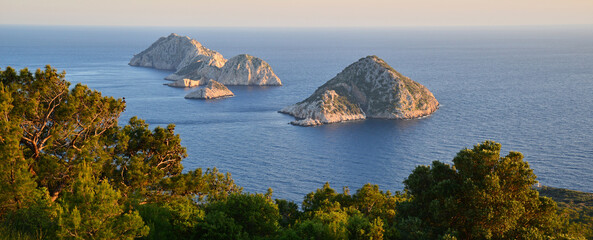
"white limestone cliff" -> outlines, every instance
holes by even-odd
[[[181,79],[171,83],[163,84],[165,85],[173,87],[184,88],[191,88],[203,85],[208,81],[206,80],[193,80],[189,79],[185,78],[187,79]]]
[[[219,68],[223,66],[226,61],[221,54],[215,51],[205,48],[201,43],[186,36],[180,36],[172,32],[168,37],[161,37],[148,48],[135,56],[130,60],[129,65],[134,66],[150,67],[152,68],[168,70],[174,70],[178,71],[191,64],[195,64],[197,62],[208,63],[204,65],[214,66]]]
[[[227,87],[220,83],[214,80],[209,80],[208,85],[188,94],[184,97],[187,99],[214,99],[234,96],[234,95]]]
[[[301,120],[290,122],[296,125],[308,126],[369,118],[402,119],[418,118],[429,115],[438,109],[439,103],[430,91],[422,85],[400,74],[381,59],[375,56],[368,56],[352,64],[316,90],[310,97],[299,103],[283,108],[280,112],[289,114]]]
[[[208,49],[198,42],[185,36],[180,36],[176,34],[172,34],[167,37],[161,37],[147,49],[136,55],[131,59],[129,65],[147,67],[170,70],[176,70],[164,79],[175,81],[186,79],[195,80],[204,79],[213,79],[221,83],[228,85],[243,85],[276,86],[282,85],[280,80],[273,71],[270,65],[262,59],[246,54],[241,54],[230,59],[226,65],[227,61],[219,52]]]
[[[222,68],[217,81],[226,85],[273,85],[278,86],[283,84],[273,71],[270,65],[262,59],[246,54],[241,54],[229,59]]]
[[[283,108],[281,112],[290,114],[300,119],[290,123],[297,125],[310,126],[346,121],[365,119],[367,117],[360,107],[354,104],[350,103],[346,97],[338,95],[334,90],[326,90],[318,97],[310,101],[306,101],[290,106]]]
[[[220,61],[214,59],[202,58],[195,61],[173,73],[164,78],[167,80],[171,80],[174,81],[182,79],[200,79],[204,78],[211,79],[218,79],[218,78],[222,69],[218,66]]]

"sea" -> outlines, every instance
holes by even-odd
[[[174,124],[189,155],[182,162],[185,170],[213,168],[231,173],[234,181],[248,192],[261,193],[272,187],[274,198],[282,198],[300,203],[305,195],[328,183],[340,193],[345,185],[353,192],[367,183],[377,184],[384,191],[404,191],[403,182],[415,167],[438,161],[450,163],[459,151],[490,139],[502,144],[502,156],[513,150],[523,153],[541,185],[593,192],[593,25],[494,27],[411,27],[389,28],[246,28],[23,26],[0,25],[0,68],[37,69],[49,64],[60,71],[65,71],[67,80],[73,83],[82,83],[107,95],[126,99],[127,107],[119,121],[123,126],[133,115],[143,119],[152,127]],[[295,118],[277,112],[282,108],[305,99],[319,87],[350,64],[367,55],[377,55],[401,73],[426,86],[441,104],[439,109],[429,117],[411,120],[385,120],[375,119],[324,125],[316,127],[299,127],[288,124]],[[159,38],[172,33],[189,36],[228,58],[245,53],[260,57],[270,64],[283,83],[280,87],[229,86],[235,97],[209,101],[184,99],[185,95],[194,90],[168,87],[164,79],[171,71],[129,66],[128,61]]]

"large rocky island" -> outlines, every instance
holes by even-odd
[[[397,119],[409,119],[427,116],[438,109],[439,103],[427,88],[396,71],[384,61],[376,56],[369,56],[363,58],[347,67],[335,77],[330,80],[317,89],[310,97],[296,104],[283,108],[280,112],[290,114],[298,119],[291,124],[305,126],[313,126],[322,124],[370,118]]]
[[[192,80],[201,80],[205,83],[204,79],[212,79],[224,85],[240,85],[279,86],[283,84],[273,71],[270,65],[262,59],[246,54],[239,55],[227,60],[218,52],[208,49],[197,41],[186,36],[181,36],[173,33],[167,37],[161,37],[148,48],[140,53],[135,55],[128,64],[132,66],[137,66],[176,71],[164,79],[176,81],[185,79]]]

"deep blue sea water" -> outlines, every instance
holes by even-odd
[[[455,28],[323,29],[146,28],[0,26],[0,67],[37,69],[47,64],[67,72],[67,79],[74,83],[82,82],[106,95],[126,98],[127,108],[120,121],[124,124],[131,116],[139,116],[153,126],[174,123],[190,156],[183,161],[186,170],[213,167],[232,174],[236,182],[250,192],[265,192],[270,186],[274,191],[274,196],[300,202],[305,195],[328,182],[339,191],[344,185],[356,190],[367,182],[378,184],[381,189],[395,191],[404,189],[402,182],[417,165],[427,165],[436,160],[450,162],[457,152],[485,140],[494,140],[503,144],[503,153],[521,151],[543,185],[593,192],[593,26]],[[298,127],[287,124],[294,118],[276,112],[281,108],[306,98],[316,89],[351,63],[366,55],[378,55],[398,71],[429,88],[441,104],[441,108],[428,118],[413,120],[371,120],[334,124],[311,128]],[[283,83],[282,87],[228,87],[237,95],[233,98],[211,101],[189,100],[183,98],[190,90],[162,86],[169,71],[127,66],[130,57],[146,48],[159,37],[173,32],[195,38],[208,48],[218,51],[228,58],[245,52],[262,58],[270,64]]]

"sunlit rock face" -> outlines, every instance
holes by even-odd
[[[172,32],[168,37],[161,37],[148,48],[140,53],[135,55],[134,56],[129,63],[129,65],[134,66],[151,67],[152,68],[168,70],[174,70],[178,71],[191,64],[198,62],[203,62],[219,68],[223,66],[226,61],[221,54],[215,51],[205,48],[201,43],[186,36],[180,36]]]
[[[270,65],[262,59],[246,54],[241,54],[229,59],[222,68],[218,81],[226,85],[269,85],[278,86],[283,84],[273,71]]]
[[[185,78],[187,79],[183,79],[175,81],[174,82],[165,84],[165,85],[173,87],[184,88],[191,88],[196,87],[202,85],[204,85],[209,81],[204,79],[200,80],[193,80],[189,79]]]
[[[197,41],[185,36],[180,36],[174,33],[166,37],[161,37],[148,48],[132,58],[128,65],[135,66],[149,67],[158,69],[175,70],[175,72],[165,77],[165,79],[175,81],[186,79],[194,80],[213,79],[221,83],[228,85],[245,85],[276,86],[282,85],[281,81],[273,71],[270,65],[262,59],[246,54],[241,54],[230,59],[227,65],[227,60],[218,52],[205,48],[202,44]]]
[[[280,112],[289,114],[297,118],[292,124],[306,126],[313,126],[322,124],[371,118],[398,119],[407,119],[423,117],[429,115],[438,109],[439,103],[430,91],[422,85],[399,73],[377,56],[370,56],[363,58],[347,67],[335,77],[330,80],[317,89],[310,97],[296,104],[283,108]]]
[[[190,99],[213,99],[229,97],[234,96],[234,95],[227,87],[220,83],[214,80],[210,80],[207,86],[201,88],[197,90],[186,95],[185,98]]]
[[[294,105],[283,108],[281,112],[289,114],[301,119],[291,122],[293,125],[314,126],[328,123],[332,123],[345,121],[365,119],[366,115],[359,106],[350,102],[347,97],[340,95],[333,90],[325,90],[314,98],[310,98]]]

